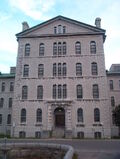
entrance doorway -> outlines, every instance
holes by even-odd
[[[54,112],[55,118],[55,127],[65,127],[65,112],[64,108],[56,108]]]

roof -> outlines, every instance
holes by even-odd
[[[0,78],[15,78],[15,74],[5,73],[1,73],[0,76]]]
[[[90,25],[79,21],[68,18],[60,15],[58,16],[53,18],[42,23],[28,29],[21,32],[17,34],[16,35],[17,39],[18,37],[22,37],[22,35],[24,35],[28,33],[32,32],[32,31],[44,26],[49,24],[53,22],[58,20],[62,20],[73,24],[78,25],[91,30],[97,33],[100,33],[104,35],[104,39],[105,37],[105,32],[107,32],[103,29],[99,28],[95,26]]]

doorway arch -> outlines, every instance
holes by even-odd
[[[59,107],[54,110],[55,123],[55,127],[65,127],[65,112],[64,108]]]

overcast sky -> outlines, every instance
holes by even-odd
[[[27,21],[30,27],[31,27],[40,23],[44,21],[59,15],[65,16],[94,26],[94,22],[96,17],[100,17],[102,20],[101,22],[102,28],[106,30],[106,33],[107,37],[104,46],[105,58],[106,70],[107,68],[108,70],[112,63],[120,63],[120,0],[65,0],[1,0],[0,5],[0,72],[4,73],[8,73],[9,71],[10,66],[15,66],[16,64],[17,50],[17,44],[18,46],[16,39],[15,34],[21,31],[22,29],[22,25],[20,24],[24,21]]]

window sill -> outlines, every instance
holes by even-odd
[[[28,124],[26,123],[20,123],[21,126],[26,126]]]
[[[36,123],[35,126],[43,126],[43,124],[41,123]]]
[[[76,124],[77,127],[85,127],[85,124],[81,123],[82,124]]]
[[[93,126],[104,126],[100,123],[94,123]]]

